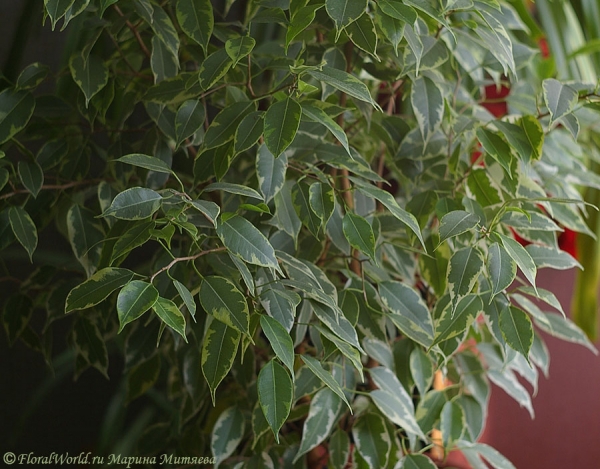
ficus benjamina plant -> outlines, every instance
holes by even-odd
[[[21,341],[42,353],[48,362],[66,346],[75,351],[75,377],[91,367],[108,377],[110,362],[122,362],[127,402],[151,391],[162,403],[138,440],[137,455],[153,455],[167,451],[215,457],[215,467],[435,468],[451,450],[461,450],[473,467],[513,468],[509,460],[478,440],[485,423],[491,383],[495,383],[533,415],[531,397],[517,375],[535,386],[539,372],[548,373],[549,357],[541,332],[596,350],[583,332],[566,316],[554,293],[536,285],[537,270],[582,267],[557,241],[563,229],[590,234],[584,218],[596,209],[581,196],[581,187],[600,188],[600,176],[586,169],[600,160],[594,145],[600,99],[595,80],[559,81],[538,50],[539,25],[522,0],[46,0],[34,5],[53,29],[69,36],[62,69],[53,70],[38,61],[3,76],[0,96],[0,244],[4,277],[12,292],[3,298],[2,320],[9,342]],[[489,113],[485,89],[510,88],[503,117]],[[65,343],[52,341],[54,327],[68,324]]]

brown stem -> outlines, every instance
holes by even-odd
[[[136,27],[128,20],[126,20],[126,24],[128,28],[132,31],[143,52],[149,60],[151,58],[151,54],[142,39]],[[114,4],[113,7],[120,16],[124,18],[125,16],[124,14],[118,6],[118,5]]]
[[[83,185],[88,185],[96,183],[101,181],[101,179],[96,180],[74,181],[66,184],[60,185],[45,185],[41,187],[41,190],[62,190]],[[6,199],[19,194],[29,193],[29,190],[25,189],[17,189],[12,192],[0,196],[0,200]]]
[[[174,265],[179,262],[186,261],[192,261],[197,259],[205,255],[216,252],[221,252],[226,250],[225,246],[224,247],[216,248],[200,252],[200,253],[191,256],[179,257],[174,259],[168,264],[160,269],[152,275],[150,279],[150,283],[152,283],[156,276],[163,272],[168,270]]]

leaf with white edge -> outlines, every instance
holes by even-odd
[[[365,13],[346,27],[345,30],[352,42],[360,49],[370,54],[379,60],[376,53],[377,47],[377,34],[375,26],[371,17],[368,13]]]
[[[225,49],[227,53],[233,62],[232,66],[235,67],[240,60],[250,54],[256,45],[256,41],[253,37],[249,36],[240,36],[236,38],[228,39],[225,44]]]
[[[205,59],[200,67],[198,75],[199,79],[199,84],[202,90],[208,90],[220,80],[229,70],[232,66],[233,62],[231,58],[227,53],[225,49],[219,48]]]
[[[361,380],[364,380],[363,367],[360,354],[357,349],[356,349],[340,338],[336,335],[324,328],[317,325],[316,327],[323,337],[324,337],[334,344],[337,349],[344,355],[359,373]]]
[[[24,91],[14,91],[11,87],[0,92],[0,144],[9,140],[27,125],[34,111],[36,104],[35,99],[31,93]]]
[[[528,251],[518,242],[512,238],[499,233],[496,234],[501,238],[504,247],[510,256],[517,264],[525,276],[535,289],[535,280],[537,273],[537,269],[534,261]]]
[[[477,137],[486,153],[488,154],[502,166],[511,179],[513,178],[513,174],[511,170],[511,164],[514,157],[511,152],[510,146],[497,134],[480,126],[476,132]]]
[[[187,338],[185,334],[185,318],[175,303],[165,298],[159,298],[152,307],[157,316],[168,326],[181,336],[185,342],[187,342]]]
[[[109,74],[108,68],[102,59],[93,55],[89,55],[86,59],[80,54],[74,54],[69,61],[69,65],[72,77],[75,82],[84,93],[86,100],[86,107],[91,98],[104,88],[108,82]]]
[[[320,294],[305,292],[311,298],[310,303],[315,314],[323,324],[342,340],[362,351],[358,341],[358,337],[355,329],[345,316],[341,310],[333,305],[323,302],[323,292]]]
[[[209,386],[212,400],[214,406],[215,400],[215,395],[217,387],[229,372],[233,364],[237,351],[241,335],[238,331],[217,320],[209,320],[207,322],[205,335],[202,344],[202,358],[201,365],[203,374]],[[208,319],[213,319],[210,315]]]
[[[483,8],[478,8],[477,11],[486,24],[478,24],[474,31],[486,44],[495,44],[495,47],[491,48],[490,51],[502,66],[506,75],[508,75],[509,70],[516,75],[516,68],[512,42],[502,22],[495,15]]]
[[[159,292],[152,284],[139,280],[135,280],[130,282],[121,289],[117,298],[117,311],[120,325],[118,333],[122,331],[125,325],[139,318],[155,304],[159,297]]]
[[[420,454],[410,454],[403,457],[400,463],[399,469],[436,469],[437,467],[432,461],[431,459],[424,455]]]
[[[44,0],[44,5],[52,24],[52,30],[54,30],[57,22],[64,17],[67,12],[74,2],[76,0]]]
[[[360,80],[347,72],[330,67],[325,66],[320,70],[309,70],[307,73],[315,79],[331,86],[343,92],[352,97],[370,104],[374,106],[376,109],[380,109],[379,105],[374,101],[366,85]]]
[[[331,432],[336,422],[336,418],[342,409],[342,401],[339,396],[330,389],[326,387],[317,392],[311,400],[308,416],[303,425],[302,438],[299,449],[294,459],[295,462],[302,456],[315,447],[324,441]]]
[[[549,217],[543,214],[535,212],[527,212],[527,214],[515,211],[511,211],[504,214],[500,219],[501,223],[505,224],[518,229],[525,230],[552,231],[562,231],[562,229]]]
[[[417,219],[412,214],[401,208],[393,196],[388,192],[372,185],[359,180],[356,178],[351,178],[361,192],[368,196],[372,197],[380,202],[399,220],[411,229],[416,235],[424,248],[425,244]]]
[[[422,75],[414,80],[411,90],[411,101],[412,107],[424,140],[427,142],[431,136],[440,127],[444,112],[444,98],[441,90],[437,84],[427,76]]]
[[[203,126],[205,119],[205,107],[201,100],[194,99],[183,102],[177,111],[175,119],[175,129],[177,140],[177,145],[179,145],[186,139],[191,136]]]
[[[512,306],[502,310],[500,314],[499,323],[502,334],[508,345],[515,350],[520,353],[528,360],[530,350],[533,343],[533,339],[534,333],[531,321],[526,313],[517,307]]]
[[[199,296],[200,302],[206,311],[218,320],[246,335],[250,336],[249,323],[249,311],[247,302],[245,297],[230,280],[223,277],[213,276],[207,276],[202,281],[200,288]]]
[[[224,410],[219,416],[213,427],[211,434],[211,450],[215,460],[215,468],[223,461],[232,455],[244,436],[245,426],[245,418],[243,413],[236,404]]]
[[[525,247],[525,248],[530,255],[538,269],[547,267],[558,270],[565,270],[577,267],[583,271],[583,267],[572,255],[565,251],[562,251],[552,247],[532,244]]]
[[[379,288],[379,292],[384,306],[393,313],[389,316],[392,321],[404,334],[425,347],[430,347],[433,341],[434,335],[434,328],[432,319],[429,310],[423,301],[419,293],[409,286],[397,281],[385,281],[380,283]]]
[[[310,186],[303,182],[298,182],[293,186],[292,193],[292,202],[296,213],[302,222],[308,229],[312,233],[314,237],[318,239],[321,228],[321,220],[317,215],[313,209],[311,209],[310,198]]]
[[[545,103],[551,116],[551,123],[563,116],[573,111],[574,108],[578,101],[578,94],[576,90],[570,86],[562,83],[554,78],[548,78],[543,81],[542,85]]]
[[[201,46],[205,54],[208,48],[208,44],[214,28],[214,20],[212,4],[210,0],[178,0],[176,6],[176,14],[179,25],[185,34]]]
[[[358,451],[370,468],[386,468],[392,446],[390,434],[388,433],[384,418],[378,414],[372,413],[364,413],[357,419],[352,428],[352,436]]]
[[[307,102],[302,102],[302,113],[312,120],[321,124],[327,128],[342,145],[350,155],[350,150],[347,135],[340,125],[335,122],[324,110]]]
[[[404,20],[398,19],[387,14],[381,10],[382,1],[378,2],[380,10],[377,10],[375,14],[378,25],[385,36],[393,46],[395,54],[398,55],[398,47],[404,36],[405,23]]]
[[[287,169],[288,159],[285,153],[276,158],[263,143],[258,149],[256,159],[256,171],[260,190],[264,197],[266,203],[273,199],[277,193],[281,190],[285,183],[285,177]]]
[[[328,447],[329,451],[330,463],[334,467],[338,467],[345,468],[350,455],[350,440],[347,433],[339,428],[337,428],[330,437]]]
[[[270,360],[260,371],[257,380],[258,399],[266,419],[275,437],[277,442],[279,442],[279,431],[289,414],[293,398],[293,387],[292,380],[288,372],[276,360]]]
[[[380,0],[377,4],[381,11],[387,15],[398,20],[411,24],[415,23],[417,19],[417,14],[415,10],[411,7],[397,0]]]
[[[444,406],[441,413],[441,418],[440,429],[442,433],[442,440],[444,447],[451,447],[456,441],[460,440],[466,425],[464,413],[460,405],[453,401],[448,401]]]
[[[531,397],[526,388],[519,382],[517,378],[511,370],[502,370],[490,369],[487,373],[488,378],[496,385],[501,388],[521,406],[527,409],[531,417],[534,418],[534,411],[531,400]]]
[[[330,389],[338,396],[339,396],[352,412],[352,408],[345,395],[343,390],[338,382],[337,382],[329,371],[325,370],[319,361],[312,357],[307,355],[301,355],[302,359],[309,369]]]
[[[95,305],[101,302],[109,296],[115,290],[122,287],[130,282],[135,273],[127,269],[108,267],[97,272],[87,280],[70,291],[66,299],[65,308],[65,314],[75,310],[85,309]]]
[[[195,322],[195,315],[197,307],[193,296],[187,287],[177,280],[173,279],[173,283],[175,287],[178,292],[181,299],[184,303],[190,314]]]
[[[373,358],[385,367],[394,370],[395,366],[394,360],[391,349],[388,343],[374,338],[366,337],[362,339],[363,347],[367,355]],[[347,296],[357,301],[355,295],[349,295]]]
[[[283,153],[289,146],[295,138],[300,122],[302,111],[302,107],[293,98],[287,98],[271,105],[266,112],[264,120],[264,140],[267,147],[272,154],[277,157]]]
[[[135,154],[129,154],[121,157],[116,160],[117,161],[150,170],[155,172],[171,174],[173,170],[162,160],[156,157],[143,154]]]
[[[249,149],[257,142],[262,135],[264,127],[264,112],[260,111],[254,111],[244,117],[237,128],[234,138],[234,149],[236,153],[240,153]]]
[[[458,250],[454,253],[450,259],[448,275],[448,284],[453,311],[455,309],[459,301],[471,292],[480,275],[484,266],[484,261],[482,253],[476,247],[469,247]]]
[[[375,254],[375,238],[372,227],[366,219],[351,212],[347,212],[343,219],[342,226],[344,234],[346,238],[352,247],[360,251],[368,256],[376,263]]]
[[[309,187],[309,203],[312,210],[321,220],[323,224],[327,223],[333,213],[335,206],[335,197],[333,188],[329,185],[316,182]]]
[[[432,389],[423,396],[417,405],[415,416],[419,426],[425,434],[431,432],[439,418],[442,409],[446,401],[446,398],[444,392]]]
[[[486,207],[496,205],[502,203],[502,192],[490,174],[489,171],[483,168],[473,168],[467,178],[467,184],[470,191],[476,200],[482,207]]]
[[[155,84],[159,83],[166,79],[171,78],[176,76],[179,69],[179,65],[178,58],[173,56],[171,52],[164,43],[158,36],[154,35],[151,40],[152,48],[150,63],[154,78]]]
[[[261,304],[269,316],[275,319],[285,328],[287,332],[290,332],[293,326],[296,313],[296,307],[300,304],[301,298],[297,293],[285,289],[276,282],[271,285],[264,287],[260,293],[259,298]]]
[[[295,243],[297,243],[298,235],[302,226],[302,222],[297,213],[293,202],[292,193],[293,181],[287,181],[274,196],[275,210],[275,220],[277,226],[291,237],[292,237]]]
[[[190,202],[193,208],[201,212],[214,226],[220,213],[220,207],[215,203],[211,201],[199,200],[195,200]]]
[[[44,175],[41,167],[37,162],[23,161],[19,161],[18,166],[18,171],[19,177],[25,188],[36,198],[43,185],[44,179]]]
[[[152,13],[150,25],[155,34],[164,44],[172,55],[176,58],[179,56],[179,48],[180,42],[178,33],[170,17],[162,7],[154,7]]]
[[[290,43],[294,40],[294,38],[304,31],[309,26],[313,23],[316,15],[316,11],[324,5],[311,5],[303,6],[292,16],[291,21],[287,29],[285,43],[286,53]]]
[[[540,299],[547,304],[553,307],[562,313],[563,317],[566,317],[565,313],[561,304],[553,292],[542,288],[538,288],[535,290],[531,287],[523,286],[518,288],[518,291],[522,292]]]
[[[14,235],[19,242],[26,250],[32,262],[32,257],[38,242],[38,236],[37,229],[33,221],[27,212],[21,206],[13,206],[8,209],[8,216],[11,228]]]
[[[234,254],[251,264],[272,268],[281,273],[274,250],[267,239],[254,225],[244,218],[237,215],[219,223],[216,230],[219,237],[225,246]]]
[[[479,222],[479,218],[477,215],[461,210],[455,210],[444,215],[440,221],[439,234],[440,232],[440,243],[447,239],[464,233],[476,227]]]
[[[472,294],[466,296],[460,300],[453,312],[450,305],[444,308],[441,315],[436,322],[436,335],[434,345],[456,337],[461,337],[467,330],[480,313],[483,311],[483,302],[481,297]]]
[[[365,11],[367,7],[367,0],[326,0],[325,5],[327,13],[334,22],[337,30],[336,41],[339,36],[341,29],[346,27],[352,22],[358,19]]]
[[[222,110],[215,116],[205,134],[203,143],[204,149],[211,149],[225,144],[234,139],[237,130],[241,122],[245,116],[256,110],[256,106],[254,102],[250,101],[235,102]]]
[[[516,467],[505,457],[495,449],[483,443],[469,443],[462,441],[457,444],[458,449],[465,454],[470,462],[474,465],[474,462],[471,462],[473,457],[481,458],[482,457],[492,465],[494,469],[516,469]]]
[[[424,396],[426,392],[429,388],[433,380],[434,372],[433,363],[425,351],[420,347],[415,347],[410,356],[409,363],[412,376],[418,391],[421,396]]]
[[[218,190],[237,195],[254,198],[260,200],[264,200],[262,196],[255,190],[249,187],[238,184],[229,183],[223,182],[218,182],[210,184],[203,189],[204,192],[212,192]]]
[[[535,116],[529,115],[525,115],[520,120],[520,124],[524,132],[532,150],[531,158],[538,160],[541,158],[545,134],[540,122]]]
[[[126,220],[139,220],[147,218],[151,216],[160,208],[162,201],[162,196],[153,190],[140,187],[132,187],[116,195],[111,204],[102,214],[103,217],[110,215],[116,218]]]
[[[98,222],[91,211],[75,204],[67,212],[66,220],[68,237],[74,254],[85,270],[88,276],[93,274],[100,259],[101,243],[104,239],[104,234]]]
[[[561,339],[567,341],[583,345],[592,351],[596,355],[598,355],[598,351],[586,335],[575,323],[559,314],[551,312],[544,312],[544,317],[534,316],[534,320],[537,326],[542,330],[553,336]]]
[[[260,319],[260,324],[263,331],[270,343],[276,355],[290,371],[290,373],[294,374],[294,349],[293,342],[288,332],[280,322],[271,317],[262,315]]]
[[[517,271],[517,266],[511,257],[507,252],[504,247],[497,243],[493,243],[488,249],[487,270],[490,277],[492,289],[491,301],[493,297],[510,286],[515,278]]]

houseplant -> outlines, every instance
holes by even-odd
[[[93,367],[107,376],[110,360],[124,360],[127,401],[152,390],[162,392],[167,408],[139,438],[136,456],[154,458],[167,452],[189,458],[213,457],[221,467],[313,467],[326,463],[338,467],[432,467],[450,451],[459,448],[474,466],[513,467],[500,453],[476,441],[484,425],[491,380],[531,411],[531,398],[515,376],[535,382],[538,368],[547,373],[548,355],[538,330],[593,348],[586,336],[566,317],[552,292],[535,287],[537,268],[576,268],[578,261],[558,248],[557,235],[564,227],[585,232],[584,214],[590,210],[577,190],[580,185],[598,187],[598,176],[584,170],[584,152],[573,136],[596,108],[596,83],[561,83],[543,66],[524,20],[525,10],[494,0],[439,3],[417,0],[235,1],[212,4],[207,0],[150,1],[45,0],[45,20],[69,33],[64,69],[54,73],[38,62],[5,79],[0,96],[1,186],[0,247],[14,258],[4,266],[16,291],[3,303],[3,323],[10,343],[21,340],[50,358],[65,345],[51,343],[54,324],[70,322],[67,344],[76,351],[75,375]],[[485,86],[510,84],[511,115],[497,120],[483,106]],[[559,312],[542,312],[536,298]],[[42,328],[30,320],[46,313]],[[531,243],[525,247],[515,240],[515,234]]]

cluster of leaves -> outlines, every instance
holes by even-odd
[[[511,468],[511,464],[492,448],[476,442],[484,424],[492,381],[533,413],[530,396],[517,374],[536,387],[539,370],[547,374],[549,359],[540,331],[593,348],[583,333],[567,318],[553,293],[535,286],[538,268],[569,269],[579,262],[558,248],[557,234],[564,227],[588,233],[579,186],[600,187],[600,177],[586,171],[577,135],[597,114],[596,83],[562,83],[549,76],[528,38],[526,22],[510,4],[495,0],[290,0],[227,1],[215,8],[209,0],[44,0],[45,12],[53,28],[62,23],[75,45],[64,69],[54,76],[43,64],[32,64],[0,92],[0,241],[7,278],[19,286],[3,305],[3,322],[11,343],[19,339],[51,358],[53,322],[71,321],[68,341],[76,351],[76,376],[90,366],[108,374],[108,343],[115,343],[124,356],[128,401],[155,387],[165,393],[171,412],[160,416],[140,440],[140,455],[176,448],[188,455],[213,453],[221,467],[304,467],[316,448],[328,443],[329,464],[338,467],[436,467],[424,454],[433,447],[462,450],[474,467]],[[484,86],[511,81],[510,116],[496,120],[481,104]],[[36,269],[29,276],[14,265],[26,252]],[[47,314],[44,326],[37,329],[29,320],[42,309]],[[525,248],[513,238],[514,232],[530,242]],[[69,253],[61,252],[61,238],[69,241]],[[555,311],[542,311],[540,301]]]

